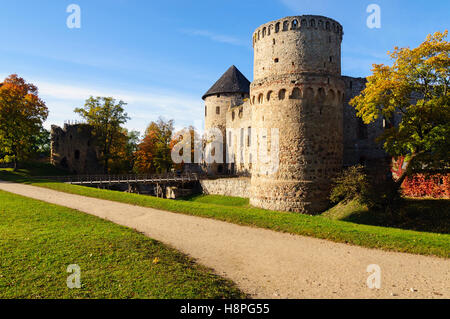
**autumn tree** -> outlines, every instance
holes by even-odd
[[[136,131],[129,131],[125,129],[122,129],[122,133],[117,136],[116,141],[112,146],[111,151],[112,155],[110,159],[108,165],[110,173],[116,174],[125,173],[131,173],[134,167],[135,158],[135,154],[139,142],[139,138],[140,134]]]
[[[33,152],[33,146],[38,136],[42,130],[43,122],[48,118],[48,110],[43,100],[39,98],[37,87],[14,74],[5,79],[2,85],[0,83],[0,154],[2,154],[0,161],[3,162],[14,163],[14,169],[17,169],[19,163],[29,158]]]
[[[78,113],[87,123],[93,127],[93,133],[95,134],[101,154],[100,155],[100,159],[104,168],[105,173],[109,173],[109,165],[115,156],[113,149],[122,142],[124,136],[122,125],[124,124],[130,119],[124,109],[126,103],[121,100],[117,102],[113,97],[91,97],[87,99],[83,108],[76,108],[74,113]]]
[[[398,190],[407,177],[425,168],[441,170],[449,167],[450,155],[450,93],[449,89],[450,77],[450,44],[447,40],[448,30],[443,33],[438,32],[433,35],[429,35],[423,43],[414,49],[397,47],[390,55],[393,62],[392,66],[382,65],[374,65],[373,74],[369,76],[367,85],[360,95],[353,99],[350,104],[356,108],[357,114],[367,125],[381,117],[395,126],[389,124],[378,140],[384,143],[385,150],[393,157],[405,157],[407,161],[407,166],[403,173],[395,183]]]
[[[171,152],[175,152],[179,158],[179,162],[174,163],[174,167],[178,170],[182,171],[186,163],[195,163],[195,154],[196,148],[201,150],[201,145],[202,141],[198,133],[193,126],[189,126],[180,130],[173,134],[172,140],[170,146]],[[184,149],[189,149],[189,154],[184,154]],[[174,160],[173,155],[171,160]]]
[[[135,170],[140,173],[162,173],[167,172],[172,168],[171,151],[171,146],[172,134],[174,129],[173,120],[166,121],[160,117],[157,122],[151,122],[151,123],[146,130],[145,135],[142,141],[138,146],[136,154]]]

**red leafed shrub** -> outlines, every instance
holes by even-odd
[[[414,197],[421,197],[444,198],[450,198],[450,174],[446,175],[437,174],[435,175],[429,175],[419,174],[412,177],[406,179],[402,186],[402,191],[405,196]]]
[[[433,175],[427,174],[418,174],[412,177],[408,177],[402,185],[402,194],[409,197],[416,197],[420,198],[424,197],[441,198],[450,198],[450,174],[437,174]],[[393,160],[392,167],[392,172],[395,179],[399,178],[403,172],[405,163],[404,158],[401,157],[396,160]]]

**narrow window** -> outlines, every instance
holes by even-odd
[[[219,115],[220,113],[220,107],[216,107],[216,114]]]
[[[275,33],[278,33],[280,29],[280,23],[278,22],[275,26]]]
[[[235,119],[235,111],[233,111],[232,114],[232,121],[236,120]]]
[[[207,115],[207,106],[205,106],[205,118]]]
[[[241,128],[240,131],[240,147],[243,148],[244,144],[244,128]]]
[[[333,62],[333,58],[334,57],[330,56],[330,62]]]
[[[78,150],[76,150],[74,156],[76,160],[79,160],[80,158],[80,151]]]
[[[286,91],[287,90],[283,89],[279,91],[279,100],[284,100],[286,92]]]
[[[247,146],[250,147],[251,145],[251,127],[248,127],[247,142]]]

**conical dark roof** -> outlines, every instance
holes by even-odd
[[[205,94],[202,98],[203,99],[209,96],[218,94],[227,93],[250,93],[250,82],[233,64],[222,76]]]

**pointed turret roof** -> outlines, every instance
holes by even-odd
[[[250,93],[250,82],[233,64],[222,76],[205,94],[202,98],[203,99],[209,96],[218,94],[227,93]]]

